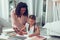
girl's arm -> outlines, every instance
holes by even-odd
[[[26,29],[26,28],[27,27],[23,26],[20,31],[24,34],[27,34]]]

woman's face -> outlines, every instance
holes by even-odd
[[[28,21],[30,25],[34,25],[35,24],[35,20],[29,18]]]
[[[27,8],[21,8],[20,13],[23,14],[25,13],[26,9]]]

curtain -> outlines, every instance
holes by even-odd
[[[45,23],[51,22],[60,21],[60,2],[49,0],[47,0],[46,5],[46,12],[45,19]]]
[[[59,21],[60,19],[60,10],[59,12],[60,8],[60,3],[58,2],[52,2],[54,3],[53,12],[53,21]]]

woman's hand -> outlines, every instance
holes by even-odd
[[[21,31],[16,27],[13,28],[17,34],[22,35],[23,35],[22,31]]]
[[[17,34],[22,35],[27,34],[27,32],[25,30],[26,27],[24,25],[19,29],[16,27],[13,28]]]
[[[24,31],[23,31],[18,32],[19,35],[23,35],[28,33]]]
[[[17,27],[12,28],[14,29],[17,34],[19,31]]]

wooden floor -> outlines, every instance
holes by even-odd
[[[39,35],[43,35],[46,36],[47,35],[46,31],[48,30],[41,28],[40,30],[41,34]],[[60,40],[60,38],[52,37],[48,39],[46,40]],[[4,29],[5,29],[5,28],[4,27]],[[2,39],[1,38],[1,40],[2,40]]]

